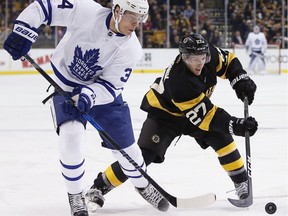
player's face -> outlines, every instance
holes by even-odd
[[[197,76],[199,76],[200,75],[206,61],[206,54],[201,54],[203,55],[187,55],[183,56],[183,59],[190,71]]]
[[[126,35],[127,36],[131,34],[132,34],[139,25],[143,18],[143,15],[134,13],[129,11],[125,11],[124,15],[123,15],[119,24],[119,28],[122,34]]]

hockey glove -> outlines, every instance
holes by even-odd
[[[230,119],[229,129],[230,133],[239,136],[245,136],[245,132],[248,131],[250,136],[253,136],[257,130],[258,128],[258,123],[254,118],[250,116],[245,120],[244,118],[240,118],[232,117],[231,121]]]
[[[19,21],[16,20],[14,23],[14,27],[12,32],[7,38],[4,43],[3,48],[12,56],[13,60],[17,60],[21,58],[22,56],[27,54],[31,48],[32,44],[36,41],[38,37],[38,33],[36,28],[32,28],[26,23]]]
[[[244,99],[247,95],[248,100],[248,104],[251,105],[254,99],[254,97],[256,90],[257,87],[253,80],[246,74],[241,74],[232,80],[230,84],[231,84],[232,88],[235,90],[237,97],[243,101],[244,101]]]
[[[96,96],[94,92],[90,87],[84,86],[81,89],[81,93],[79,95],[78,102],[76,99],[76,104],[79,111],[83,112],[89,112],[92,107],[93,105],[94,107],[95,101]]]
[[[73,90],[72,95],[72,99],[73,99],[75,103],[73,103],[70,101],[66,101],[66,102],[62,104],[62,108],[63,112],[73,116],[73,117],[77,118],[82,114],[79,112],[89,112],[92,107],[93,105],[94,107],[95,101],[96,95],[95,95],[93,90],[87,86],[80,86],[82,87],[77,87]]]

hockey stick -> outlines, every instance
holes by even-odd
[[[248,178],[248,197],[245,199],[240,199],[240,200],[228,198],[229,202],[235,206],[238,207],[248,207],[252,205],[253,203],[253,197],[252,184],[251,165],[251,159],[250,140],[250,136],[248,131],[246,131],[245,134],[245,139],[246,157],[246,163]],[[244,99],[244,117],[246,120],[249,116],[248,105],[248,99],[246,96]]]
[[[150,182],[174,207],[179,208],[195,208],[202,207],[213,204],[216,200],[216,196],[214,193],[210,193],[191,198],[178,198],[171,195],[167,192],[152,179],[133,159],[122,149],[120,147],[102,128],[90,115],[85,112],[81,112],[82,116],[97,130],[99,134],[117,150]],[[65,99],[74,103],[74,102],[67,92],[64,91],[45,71],[28,55],[24,55],[25,59],[30,62],[39,73],[53,86],[58,93],[62,95]]]

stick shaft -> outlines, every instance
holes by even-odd
[[[246,131],[245,134],[245,139],[246,157],[246,163],[248,179],[249,192],[249,196],[253,197],[252,182],[252,176],[251,157],[250,140],[250,136],[248,131]],[[249,116],[248,102],[248,98],[246,96],[244,99],[244,117],[246,120]]]

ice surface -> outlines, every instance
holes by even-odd
[[[202,150],[192,138],[184,136],[177,143],[173,142],[167,152],[165,163],[159,165],[153,164],[147,168],[150,176],[172,195],[180,197],[191,197],[210,192],[217,193],[217,202],[211,206],[199,209],[176,209],[172,205],[167,213],[160,213],[144,201],[135,191],[131,183],[127,182],[107,195],[104,207],[95,215],[134,216],[162,215],[179,216],[197,215],[214,216],[232,215],[259,216],[268,215],[265,211],[265,205],[269,202],[274,202],[278,208],[274,215],[287,215],[287,186],[287,168],[288,98],[288,75],[277,75],[257,76],[252,76],[258,87],[255,101],[249,109],[250,115],[254,116],[259,122],[259,130],[251,139],[252,165],[252,173],[254,196],[254,205],[248,208],[241,209],[233,206],[227,201],[227,197],[234,197],[234,192],[225,193],[234,188],[230,179],[222,169],[218,162],[217,155],[210,149]],[[50,113],[49,104],[44,105],[40,102],[48,95],[45,91],[48,86],[46,80],[39,75],[18,75],[14,76],[0,76],[0,216],[70,216],[67,196],[59,167],[57,139]],[[123,97],[129,102],[136,139],[146,114],[138,108],[145,92],[148,90],[149,86],[159,74],[133,74],[126,86]],[[90,185],[99,171],[103,171],[113,160],[110,151],[101,147],[98,132],[90,125],[87,130],[86,149],[86,167],[85,184]],[[243,116],[243,103],[237,99],[228,82],[219,79],[218,84],[211,99],[217,105],[225,109],[231,114],[239,117]],[[245,157],[245,145],[243,137],[234,137],[241,154]]]

